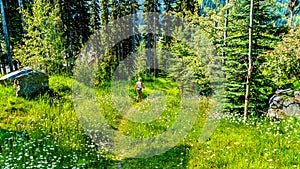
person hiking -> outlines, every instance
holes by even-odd
[[[138,93],[138,97],[141,103],[142,99],[142,91],[145,87],[142,82],[142,78],[138,78],[138,82],[136,83],[134,91],[135,91],[135,94],[137,90]]]

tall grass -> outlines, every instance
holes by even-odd
[[[1,98],[0,102],[1,106],[0,113],[1,120],[0,122],[1,128],[0,147],[1,145],[0,158],[0,166],[7,168],[69,168],[76,167],[83,168],[97,166],[109,166],[106,159],[102,157],[102,152],[95,145],[85,134],[77,118],[73,108],[71,96],[71,79],[58,76],[54,76],[50,78],[50,90],[45,94],[36,96],[35,98],[23,98],[14,96],[14,92],[12,87],[5,87],[1,86]]]
[[[253,168],[300,168],[300,139],[300,120],[295,118],[287,118],[281,121],[272,121],[255,117],[251,118],[247,124],[242,123],[242,117],[230,114],[222,114],[222,119],[213,135],[206,141],[200,142],[199,137],[210,109],[214,104],[207,98],[202,98],[199,104],[199,111],[195,117],[195,124],[185,138],[174,147],[164,153],[146,158],[120,158],[104,150],[93,141],[86,133],[74,109],[74,103],[72,99],[72,79],[60,76],[51,76],[50,81],[50,90],[45,94],[32,98],[16,97],[13,88],[0,86],[0,167],[5,168],[150,168]],[[134,109],[130,114],[123,114],[118,111],[111,96],[111,90],[107,88],[97,89],[97,105],[101,107],[101,112],[109,124],[118,132],[131,137],[148,138],[162,133],[170,127],[178,117],[180,110],[179,90],[175,83],[168,79],[158,79],[154,81],[145,81],[144,101],[140,103],[135,103],[133,91],[134,81],[128,89],[128,94],[131,99],[131,104]],[[165,107],[158,117],[144,122],[138,121],[144,118],[140,112],[152,113],[145,111],[152,107],[151,94],[161,90],[165,97]]]

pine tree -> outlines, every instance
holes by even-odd
[[[64,34],[67,38],[67,42],[65,47],[68,51],[68,55],[67,58],[71,58],[74,60],[76,54],[78,54],[81,49],[82,45],[88,40],[89,36],[93,33],[93,29],[92,28],[93,26],[90,20],[91,13],[89,9],[90,8],[92,3],[88,0],[71,1],[65,0],[59,0],[57,3],[59,4],[60,10],[60,16],[63,23],[63,30]]]
[[[157,65],[157,55],[156,50],[158,35],[160,34],[161,30],[161,26],[159,22],[158,23],[159,17],[157,14],[157,13],[161,12],[159,8],[160,4],[161,3],[157,0],[146,0],[144,4],[144,8],[143,10],[148,13],[145,17],[144,22],[147,23],[147,33],[144,37],[146,43],[145,43],[147,51],[146,58],[147,58],[146,63],[147,67],[152,69],[155,76],[157,73],[156,74]],[[151,15],[153,17],[149,17],[149,13],[153,13],[155,14]],[[155,50],[150,50],[153,49]]]
[[[95,32],[101,28],[101,8],[99,0],[91,0],[90,9],[89,8],[90,12],[89,13],[91,14],[90,21],[93,33],[94,32]]]
[[[131,52],[134,53],[135,53],[137,45],[138,47],[140,42],[141,36],[139,35],[139,31],[137,27],[136,23],[138,20],[137,16],[136,16],[139,9],[141,5],[139,4],[137,0],[131,0],[130,3],[130,13],[132,16],[132,32],[133,36],[131,36]]]
[[[198,2],[195,0],[184,0],[180,1],[176,1],[175,6],[174,5],[175,12],[180,13],[184,14],[183,15],[183,16],[190,15],[196,13],[198,13]]]
[[[44,71],[51,74],[54,73],[61,73],[62,68],[64,60],[65,52],[64,48],[65,40],[61,29],[62,22],[59,16],[59,8],[57,5],[53,6],[49,0],[43,0],[34,2],[29,10],[23,10],[25,24],[24,28],[27,32],[27,38],[23,38],[23,43],[19,47],[14,49],[15,55],[16,53],[16,58],[20,60],[23,66],[29,66],[35,69]]]
[[[165,9],[164,9],[166,16],[167,14],[166,18],[163,18],[164,23],[166,23],[164,27],[163,28],[163,41],[162,41],[166,47],[170,47],[171,41],[172,41],[172,37],[169,35],[171,35],[173,30],[172,31],[172,26],[173,20],[172,22],[172,17],[167,16],[170,15],[173,13],[174,13],[175,9],[174,9],[173,5],[175,2],[175,0],[164,0],[163,3],[164,3]]]
[[[248,37],[249,20],[250,0],[244,0],[237,3],[234,2],[235,6],[234,5],[231,11],[229,17],[228,36],[226,40],[226,47],[224,48],[225,56],[225,69],[227,82],[226,87],[226,111],[234,113],[242,113],[244,106],[245,87],[247,71],[247,67],[248,43]],[[252,62],[253,66],[252,74],[253,74],[251,83],[249,111],[253,114],[260,114],[265,110],[268,94],[271,92],[270,81],[269,77],[264,77],[259,67],[266,60],[263,58],[258,56],[266,51],[272,49],[278,40],[277,28],[274,23],[277,18],[274,14],[273,8],[271,7],[270,3],[261,1],[254,1],[253,26]]]

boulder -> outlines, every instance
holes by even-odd
[[[278,108],[274,109],[269,109],[267,113],[267,117],[273,119],[283,119],[286,115],[283,111],[282,109],[276,109]]]
[[[293,94],[293,90],[291,89],[280,89],[276,90],[275,94],[278,95],[286,94],[287,95],[292,95]]]
[[[269,103],[269,108],[267,113],[266,116],[270,118],[280,119],[284,117],[285,116],[291,116],[300,117],[300,92],[298,91],[293,92],[293,90],[289,89],[280,89],[282,90],[277,90],[274,95],[270,98]],[[294,93],[294,96],[291,95]]]
[[[293,116],[300,117],[300,100],[297,99],[296,94],[294,98],[290,98],[286,99],[283,103],[283,111],[284,111],[286,115],[291,116]]]
[[[295,99],[299,101],[300,101],[300,92],[299,91],[295,91],[294,94]]]
[[[24,68],[10,73],[0,78],[0,84],[12,84],[17,76],[21,76],[20,75],[28,73],[34,71],[31,68],[27,67],[28,68]]]
[[[282,97],[277,95],[273,95],[269,101],[269,107],[273,109],[280,108],[282,108],[283,100],[283,98]]]
[[[49,87],[49,79],[48,75],[42,72],[36,71],[33,70],[33,71],[26,73],[20,75],[15,78],[14,83],[14,87],[16,91],[16,95],[19,96],[31,96],[35,94],[40,91],[43,91]]]

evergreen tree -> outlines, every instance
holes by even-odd
[[[94,32],[100,29],[101,27],[101,8],[99,0],[91,0],[90,9],[89,8],[90,12],[89,11],[90,15],[90,19],[91,27],[93,28],[91,28],[93,32]]]
[[[139,39],[140,39],[137,26],[136,26],[135,22],[137,22],[137,17],[135,16],[130,20],[128,15],[132,14],[136,14],[139,9],[140,4],[136,1],[128,1],[122,0],[120,1],[115,0],[107,2],[101,2],[102,6],[102,11],[106,11],[108,12],[102,13],[102,24],[106,23],[111,27],[107,31],[105,26],[101,31],[101,37],[105,50],[104,54],[100,57],[103,58],[100,63],[99,80],[98,78],[99,83],[100,83],[106,80],[110,80],[116,68],[125,58],[130,56],[135,51],[137,46],[139,46]],[[115,46],[106,46],[109,44],[113,44]],[[109,14],[107,8],[105,7],[109,7]],[[111,24],[108,24],[110,20]],[[122,18],[126,17],[127,19]],[[113,24],[113,27],[110,25]],[[132,36],[129,34],[133,34]]]
[[[225,56],[225,69],[227,82],[226,87],[227,88],[226,95],[226,111],[234,113],[242,113],[244,106],[245,87],[247,71],[247,65],[248,61],[247,57],[248,53],[248,36],[249,20],[250,0],[242,0],[244,1],[235,2],[229,15],[228,36],[226,40],[226,47],[224,48]],[[267,50],[271,50],[278,40],[278,29],[275,25],[276,17],[270,3],[262,1],[254,1],[253,18],[253,31],[252,38],[253,36],[252,53],[252,63],[253,67],[252,74],[253,74],[251,83],[249,111],[253,114],[260,114],[264,111],[268,97],[271,91],[270,80],[268,77],[264,77],[259,67],[259,66],[265,62],[264,58],[258,56]]]
[[[8,14],[6,18],[7,20],[9,32],[10,41],[11,43],[12,49],[21,41],[23,34],[22,26],[22,22],[20,12],[18,9],[19,8],[19,4],[18,0],[6,0],[3,2],[7,3],[6,13]]]
[[[130,3],[130,15],[131,13],[133,17],[132,18],[132,32],[133,36],[131,36],[131,52],[135,53],[134,52],[136,51],[136,47],[139,46],[140,41],[141,37],[140,37],[138,28],[136,24],[136,23],[138,20],[137,16],[136,16],[139,9],[141,5],[138,2],[138,0],[131,0]]]
[[[174,5],[175,12],[180,13],[184,14],[183,15],[183,16],[188,15],[195,14],[193,13],[198,13],[198,4],[197,0],[183,0],[181,1],[176,1],[175,6]]]
[[[154,68],[151,70],[155,71],[152,73],[156,74],[157,62],[157,58],[156,49],[158,36],[160,35],[161,31],[161,26],[159,22],[158,23],[159,17],[159,15],[155,14],[150,16],[152,16],[153,17],[149,17],[149,15],[146,15],[144,21],[146,24],[147,22],[147,34],[142,38],[144,39],[146,43],[145,43],[147,51],[145,52],[147,52],[146,56],[147,56],[146,64],[148,68]],[[152,12],[153,13],[157,13],[161,12],[159,8],[160,4],[161,3],[157,0],[146,0],[144,4],[144,6],[143,11],[148,13]],[[153,50],[150,49],[155,49]]]
[[[163,41],[162,41],[166,47],[170,47],[171,41],[172,41],[172,37],[169,35],[171,35],[173,30],[172,29],[172,24],[173,22],[171,17],[167,16],[165,17],[167,18],[163,18],[163,23],[164,21],[165,25],[163,28]],[[171,15],[174,11],[175,10],[173,6],[173,5],[175,2],[175,0],[164,0],[163,3],[163,4],[165,7],[165,9],[164,10],[166,15]]]
[[[60,10],[60,16],[63,23],[63,28],[64,36],[67,37],[67,42],[65,47],[68,51],[68,54],[67,58],[72,58],[74,61],[75,55],[77,55],[81,49],[82,45],[87,41],[89,37],[93,32],[91,27],[93,27],[90,20],[91,15],[90,8],[92,3],[88,0],[71,1],[65,0],[59,0],[57,3],[59,4]]]
[[[30,9],[23,10],[25,24],[24,28],[27,32],[27,38],[23,38],[23,43],[19,47],[14,49],[15,55],[16,53],[16,58],[20,60],[23,66],[29,66],[33,68],[33,69],[42,70],[50,74],[55,73],[62,73],[62,67],[64,62],[63,58],[65,55],[64,44],[65,46],[65,40],[61,29],[62,22],[59,16],[59,8],[57,5],[53,6],[52,5],[49,0],[40,0],[33,3]]]

